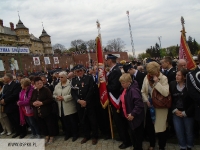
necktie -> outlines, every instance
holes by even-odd
[[[168,70],[164,70],[164,75],[167,76],[168,72]]]

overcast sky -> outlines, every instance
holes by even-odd
[[[19,11],[21,20],[25,26],[29,28],[29,33],[33,33],[37,37],[41,36],[42,28],[42,21],[44,24],[44,28],[51,37],[52,44],[59,43],[70,49],[70,41],[77,39],[81,39],[85,41],[96,38],[97,34],[96,20],[100,20],[103,45],[106,45],[108,40],[116,38],[120,38],[124,41],[126,45],[124,50],[127,50],[131,52],[131,46],[130,35],[126,11],[129,10],[134,46],[136,54],[144,52],[148,48],[158,42],[159,42],[158,37],[162,35],[161,42],[161,46],[164,47],[180,44],[180,31],[182,28],[180,20],[181,16],[183,16],[185,20],[186,35],[194,37],[199,44],[200,42],[200,0],[124,0],[59,0],[0,0],[0,19],[3,19],[4,26],[10,26],[8,22],[12,22],[16,25],[19,19],[18,16],[17,11]]]

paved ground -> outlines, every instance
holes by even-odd
[[[122,143],[114,140],[107,140],[99,139],[98,144],[96,145],[91,145],[92,141],[90,139],[87,143],[83,144],[80,144],[82,138],[80,138],[76,141],[74,142],[73,143],[71,137],[69,140],[65,141],[64,140],[64,136],[57,136],[54,142],[55,143],[50,144],[45,147],[45,150],[119,150],[118,146]],[[166,150],[179,150],[179,148],[178,144],[170,144],[168,143],[166,147]],[[143,145],[143,149],[146,150],[147,150],[149,144],[146,142],[144,142]],[[2,139],[11,138],[12,135],[8,136],[5,135],[1,136],[0,137]],[[193,149],[194,150],[200,150],[200,145],[196,145]],[[134,147],[130,147],[125,150],[132,150],[133,148]],[[30,134],[25,137],[25,138],[29,138]]]

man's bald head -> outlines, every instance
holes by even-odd
[[[67,76],[68,79],[72,79],[74,77],[74,73],[73,72],[69,72],[69,74]]]
[[[185,59],[179,59],[177,62],[177,69],[178,71],[182,69],[183,68],[187,69],[187,63]]]

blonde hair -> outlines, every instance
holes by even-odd
[[[4,82],[4,78],[0,78],[0,82]]]
[[[147,72],[148,73],[154,75],[158,74],[160,71],[160,65],[156,62],[152,62],[148,63],[146,68]]]
[[[126,73],[122,74],[122,75],[119,79],[120,82],[132,82],[132,79],[130,74],[129,73]]]
[[[22,78],[20,82],[21,84],[22,85],[25,87],[32,85],[31,84],[31,80],[28,78],[23,78],[23,80]]]

